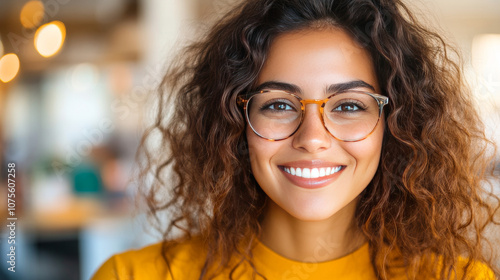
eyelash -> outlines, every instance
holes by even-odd
[[[295,109],[293,105],[294,104],[290,104],[290,101],[285,99],[274,99],[276,100],[271,100],[262,105],[261,108],[259,108],[260,111],[271,110],[268,108],[272,105],[279,104],[283,104],[286,106],[288,106],[295,110]],[[274,108],[273,110],[275,110]]]
[[[359,110],[364,111],[366,110],[366,106],[361,102],[357,100],[342,100],[338,102],[333,106],[333,110],[337,111],[336,108],[347,105],[353,105],[357,107],[358,109]],[[340,112],[349,112],[351,111],[346,111],[340,110]]]

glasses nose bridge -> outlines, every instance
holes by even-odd
[[[301,105],[304,116],[305,118],[305,108],[307,104],[314,104],[318,105],[318,111],[320,115],[321,118],[323,118],[323,110],[327,100],[315,99],[302,99],[304,100],[300,100]]]

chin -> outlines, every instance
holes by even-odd
[[[322,206],[314,207],[305,207],[301,209],[294,209],[290,211],[287,211],[290,215],[297,219],[301,221],[310,222],[315,222],[327,220],[335,216],[339,213],[339,209],[333,209],[331,205],[330,206],[326,206]]]

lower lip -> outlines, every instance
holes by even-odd
[[[321,188],[328,185],[334,181],[340,174],[345,168],[345,166],[341,166],[343,167],[337,172],[326,176],[315,178],[306,178],[295,176],[285,171],[284,172],[283,166],[279,166],[280,171],[284,174],[285,177],[295,185],[302,188],[310,189],[314,189]]]

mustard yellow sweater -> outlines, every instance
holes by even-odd
[[[105,262],[91,280],[138,280],[142,279],[149,280],[172,279],[171,274],[174,280],[198,279],[205,259],[204,248],[198,238],[176,245],[168,251],[168,258],[170,263],[171,273],[169,273],[165,262],[161,255],[161,242],[138,250],[134,250],[115,255]],[[263,244],[258,242],[252,252],[254,264],[257,271],[269,280],[335,279],[358,280],[365,280],[376,279],[369,257],[369,252],[367,243],[347,256],[331,261],[316,263],[306,263],[294,261],[277,254]],[[473,279],[482,279],[495,280],[493,272],[484,265],[478,263],[473,270]],[[252,269],[245,270],[241,265],[233,274],[233,279],[252,279]],[[216,280],[229,279],[230,269],[215,278]],[[393,279],[406,279],[404,274]],[[255,279],[264,279],[260,276]],[[460,270],[457,275],[460,276]]]

